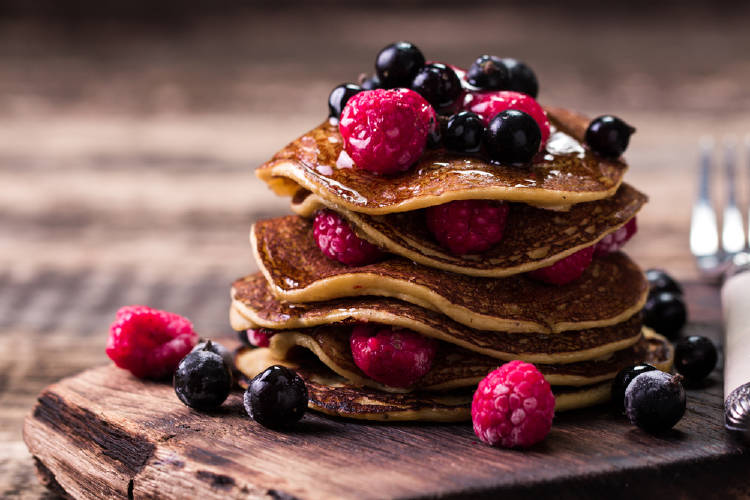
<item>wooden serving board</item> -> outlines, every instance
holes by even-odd
[[[558,414],[548,439],[527,451],[494,449],[476,440],[470,424],[380,424],[341,420],[309,412],[292,432],[271,432],[245,415],[240,391],[232,394],[219,411],[207,414],[194,411],[179,403],[170,384],[141,381],[112,366],[104,366],[61,381],[44,390],[25,422],[24,436],[43,481],[55,491],[77,498],[302,498],[306,499],[439,497],[444,498],[604,498],[725,498],[750,496],[750,449],[723,431],[721,371],[717,369],[702,388],[688,390],[688,412],[671,432],[660,436],[649,435],[603,407]],[[686,288],[692,322],[684,333],[705,335],[719,341],[718,297],[714,288],[696,285]]]

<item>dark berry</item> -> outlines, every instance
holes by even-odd
[[[442,123],[443,123],[437,113],[433,113],[429,120],[429,125],[427,139],[427,148],[434,149],[440,147],[442,143]]]
[[[624,398],[626,389],[630,382],[637,376],[648,371],[652,371],[658,369],[653,366],[648,364],[643,363],[628,367],[623,369],[618,373],[613,382],[611,392],[611,399],[614,409],[619,413],[624,413]]]
[[[523,62],[510,58],[503,58],[501,61],[508,71],[509,79],[507,89],[523,93],[535,98],[538,96],[538,82],[535,74],[532,69]]]
[[[529,162],[539,150],[541,139],[541,131],[535,120],[528,114],[514,109],[510,109],[501,112],[491,119],[484,135],[484,144],[490,159],[505,164],[524,164]]]
[[[411,88],[420,94],[437,110],[447,107],[454,103],[455,101],[462,92],[462,87],[459,79],[454,71],[443,64],[437,63],[432,63],[421,68],[412,82]]]
[[[234,361],[232,353],[228,349],[222,345],[218,343],[208,340],[209,341],[204,341],[198,344],[193,348],[191,352],[203,350],[207,350],[216,354],[220,355],[224,361],[226,365],[231,371],[234,365]]]
[[[509,89],[510,77],[508,69],[501,59],[497,57],[488,55],[483,55],[477,58],[467,72],[467,81],[472,85],[478,88],[488,90],[504,90]]]
[[[414,45],[408,42],[398,42],[387,46],[381,50],[376,59],[375,69],[379,80],[384,88],[393,88],[404,87],[409,88],[418,71],[425,65],[425,59],[421,51]]]
[[[659,269],[650,269],[646,271],[646,276],[649,283],[650,293],[664,292],[670,292],[679,295],[683,295],[683,289],[680,284],[676,281],[663,270]]]
[[[222,357],[214,352],[206,349],[198,351],[194,351],[190,353],[180,362],[174,375],[173,383],[175,391],[179,399],[186,405],[199,410],[208,410],[220,406],[226,399],[231,389],[232,383],[232,378],[230,370],[226,365]]]
[[[241,330],[237,332],[237,336],[239,340],[242,345],[247,347],[251,347],[253,346],[250,341],[248,337],[248,333],[247,330]]]
[[[377,76],[378,75],[372,75],[366,77],[362,79],[360,86],[361,86],[362,90],[372,90],[381,88],[381,83]]]
[[[644,324],[652,328],[657,332],[670,338],[674,338],[684,326],[687,320],[687,310],[682,296],[669,292],[658,292],[654,293],[650,293],[643,310],[644,314]]]
[[[350,83],[345,84],[340,84],[331,91],[328,101],[329,111],[329,116],[338,119],[346,104],[351,97],[363,90],[360,86]]]
[[[476,152],[480,150],[481,145],[485,131],[485,129],[482,119],[474,113],[467,111],[463,111],[450,117],[445,128],[443,142],[446,148],[453,151],[462,152]]]
[[[709,375],[716,365],[717,361],[717,351],[715,346],[708,338],[701,336],[689,336],[678,341],[675,345],[675,357],[674,362],[675,370],[686,378],[686,383],[693,384],[699,382]]]
[[[663,432],[673,427],[683,417],[686,407],[686,397],[682,382],[683,377],[679,375],[673,375],[656,370],[643,373],[635,377],[626,388],[624,402],[627,416],[632,423],[649,432]]]
[[[290,426],[300,420],[306,411],[308,400],[308,393],[304,381],[297,373],[283,366],[275,365],[270,367],[252,379],[244,396],[244,405],[247,412],[252,418],[262,425],[269,428],[282,428]]]
[[[585,143],[596,153],[604,157],[614,159],[619,158],[626,149],[629,143],[629,138],[637,130],[619,118],[609,115],[605,115],[594,119],[589,125],[585,134]]]

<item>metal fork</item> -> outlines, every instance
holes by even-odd
[[[736,192],[737,169],[736,164],[736,145],[732,139],[724,144],[724,157],[726,197],[723,212],[723,221],[720,238],[716,212],[711,201],[711,177],[715,146],[712,138],[703,138],[700,144],[700,162],[698,195],[692,210],[690,233],[690,249],[696,260],[697,266],[704,275],[711,278],[719,278],[734,264],[743,264],[750,259],[741,210],[738,206]],[[750,225],[750,211],[747,219]],[[750,226],[747,234],[750,236]]]
[[[690,232],[690,247],[699,268],[706,276],[722,280],[722,305],[724,321],[724,425],[729,431],[741,433],[750,439],[750,341],[750,251],[736,195],[736,146],[734,141],[726,142],[724,148],[725,183],[726,191],[721,233],[719,238],[717,217],[711,202],[710,184],[715,147],[712,140],[704,139],[700,145],[700,166],[698,195],[693,207]],[[745,140],[745,149],[750,161],[750,141]],[[750,239],[750,211],[748,211],[748,235]]]

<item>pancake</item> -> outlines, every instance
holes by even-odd
[[[230,322],[236,331],[262,327],[276,330],[309,328],[344,321],[371,322],[409,329],[430,337],[457,345],[472,351],[507,361],[521,359],[528,362],[554,364],[570,363],[607,356],[615,351],[627,348],[638,341],[641,330],[641,320],[639,315],[635,315],[625,322],[607,327],[549,334],[541,333],[525,334],[476,330],[456,322],[437,312],[395,299],[378,297],[354,297],[302,304],[290,304],[279,301],[270,293],[265,278],[259,273],[235,281],[232,288],[232,306],[230,312]]]
[[[281,300],[293,303],[321,301],[344,297],[367,295],[393,297],[443,313],[458,322],[476,329],[510,332],[532,332],[549,333],[609,326],[621,323],[640,311],[647,297],[648,284],[641,270],[624,254],[616,253],[595,259],[579,279],[570,284],[562,286],[549,285],[535,281],[525,275],[516,275],[501,279],[482,278],[460,275],[422,266],[406,259],[392,256],[380,262],[366,266],[350,267],[329,259],[322,254],[313,240],[311,222],[297,215],[257,222],[251,230],[251,242],[258,265],[268,281],[272,293]]]
[[[430,369],[413,387],[404,388],[387,386],[371,379],[356,366],[348,343],[353,324],[337,324],[295,331],[278,331],[271,337],[269,348],[273,356],[278,359],[286,359],[291,350],[298,347],[307,349],[316,355],[320,361],[333,371],[355,385],[375,388],[382,391],[404,393],[416,390],[441,391],[476,385],[491,371],[503,363],[495,358],[479,354],[445,342],[439,342],[437,352]],[[614,378],[619,370],[644,359],[649,344],[643,336],[640,341],[631,347],[614,353],[606,358],[559,365],[551,364],[540,364],[536,365],[551,385],[561,385],[578,386],[589,385]]]
[[[316,360],[307,359],[294,361],[275,359],[267,348],[243,348],[236,354],[235,363],[239,371],[247,378],[253,377],[272,365],[281,364],[296,370],[303,378],[308,389],[310,409],[329,415],[362,420],[387,421],[419,421],[450,422],[467,421],[471,419],[470,409],[473,391],[465,389],[443,393],[416,392],[405,394],[396,394],[351,385]],[[556,411],[566,411],[591,406],[609,401],[611,382],[607,381],[592,386],[576,387],[553,387]],[[660,344],[657,348],[650,349],[647,360],[660,369],[667,371],[671,369],[673,353],[664,337],[655,336],[654,344]],[[247,387],[247,381],[241,381],[241,385]]]
[[[547,108],[553,131],[544,149],[532,160],[532,164],[523,168],[493,164],[478,156],[452,153],[443,149],[427,150],[410,171],[394,176],[381,176],[351,167],[351,159],[345,154],[342,158],[343,142],[336,123],[327,121],[289,144],[269,161],[256,170],[256,175],[279,195],[292,196],[301,188],[311,191],[324,200],[349,210],[373,215],[412,211],[461,199],[483,199],[504,200],[557,208],[610,197],[615,193],[628,166],[620,160],[608,160],[595,155],[582,145],[583,135],[589,122],[587,118],[566,110]]]
[[[511,204],[502,241],[489,250],[480,254],[456,256],[449,252],[436,241],[427,227],[423,210],[379,216],[361,214],[337,207],[310,192],[306,197],[299,193],[293,198],[293,209],[298,215],[309,216],[318,209],[325,207],[332,208],[350,222],[359,236],[388,251],[427,266],[472,276],[504,277],[544,267],[595,243],[621,227],[632,219],[648,198],[627,184],[623,184],[613,196],[603,200],[575,205],[567,212],[557,213],[523,204]]]

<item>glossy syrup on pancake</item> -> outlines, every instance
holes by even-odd
[[[424,210],[420,210],[379,216],[357,213],[331,205],[308,191],[295,194],[292,201],[293,210],[300,216],[311,216],[316,209],[327,207],[335,210],[351,223],[361,237],[388,251],[427,266],[466,275],[498,278],[529,271],[547,266],[581,249],[592,245],[621,227],[634,216],[646,201],[646,196],[624,183],[613,197],[575,205],[565,212],[554,212],[518,203],[511,204],[501,241],[492,248],[480,254],[456,256],[444,249],[434,238],[427,228]]]
[[[595,259],[578,280],[563,286],[546,285],[523,275],[516,275],[501,279],[470,277],[429,268],[399,257],[390,257],[380,262],[366,266],[350,267],[328,259],[319,250],[313,240],[311,222],[296,215],[256,223],[251,230],[251,243],[259,266],[268,281],[272,293],[279,299],[294,303],[319,301],[351,296],[372,295],[393,297],[441,312],[458,322],[476,329],[512,332],[533,332],[548,333],[608,326],[623,322],[639,312],[645,302],[648,290],[648,284],[641,270],[624,254],[616,253]]]
[[[531,334],[476,330],[454,321],[442,314],[397,299],[367,296],[335,299],[331,301],[290,304],[278,300],[270,293],[265,278],[259,273],[235,281],[232,287],[232,305],[230,318],[233,329],[240,330],[263,327],[276,330],[308,328],[349,320],[380,323],[398,328],[406,328],[430,337],[457,345],[473,351],[506,361],[521,359],[528,362],[556,364],[577,362],[606,356],[615,351],[626,348],[637,342],[641,331],[641,318],[636,314],[625,322],[607,327],[568,331],[554,334],[536,333]]]
[[[301,188],[309,190],[331,203],[355,212],[382,214],[411,211],[460,199],[488,199],[513,201],[551,207],[558,207],[611,197],[619,186],[627,167],[621,160],[606,160],[587,150],[582,143],[587,118],[565,110],[547,108],[553,131],[544,149],[539,153],[528,167],[521,168],[492,164],[480,157],[452,153],[442,149],[426,151],[411,170],[395,176],[381,176],[352,167],[350,159],[343,154],[343,141],[336,124],[327,121],[291,143],[274,156],[272,160],[257,169],[256,175],[280,195],[292,196]]]

